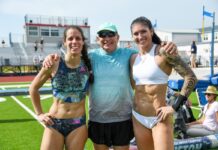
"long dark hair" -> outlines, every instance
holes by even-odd
[[[154,29],[150,20],[143,16],[139,17],[133,20],[130,27],[131,32],[132,34],[132,29],[134,24],[141,24],[147,27],[151,30],[153,30],[153,34],[154,33],[152,37],[152,42],[156,44],[161,44],[161,40],[157,35],[154,30]]]
[[[82,39],[84,42],[84,44],[81,52],[82,54],[82,58],[86,66],[87,67],[90,74],[89,77],[89,82],[92,83],[94,82],[94,77],[91,64],[89,57],[88,59],[88,55],[87,53],[88,47],[85,41],[86,39],[82,30],[79,26],[73,25],[69,26],[64,30],[64,34],[63,38],[65,42],[66,41],[67,31],[70,29],[75,29],[79,31],[81,33]]]

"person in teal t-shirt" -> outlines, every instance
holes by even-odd
[[[128,150],[130,141],[134,137],[131,116],[133,96],[133,92],[130,81],[130,58],[132,54],[137,53],[137,50],[126,48],[118,48],[119,36],[118,31],[115,25],[111,23],[103,23],[99,28],[97,32],[97,41],[101,48],[89,50],[88,54],[91,61],[94,77],[95,75],[94,83],[90,85],[89,94],[89,121],[88,126],[89,138],[93,141],[95,150],[109,149],[109,147],[113,146],[114,150]],[[59,56],[57,54],[53,54],[46,57],[43,66],[50,67],[53,63]],[[168,42],[164,47],[167,53],[171,54],[176,51],[172,48],[176,46],[172,42]]]
[[[133,91],[130,82],[130,78],[129,61],[132,54],[137,53],[137,51],[126,48],[121,48],[117,47],[119,36],[116,26],[110,23],[105,23],[99,27],[97,34],[97,41],[100,46],[100,49],[94,49],[89,51],[89,56],[93,69],[95,77],[95,82],[90,88],[90,93],[89,98],[90,102],[89,111],[89,121],[88,128],[89,138],[94,142],[94,146],[96,150],[107,149],[111,146],[115,149],[119,148],[119,147],[125,150],[129,149],[129,141],[134,137],[131,117],[131,113],[133,96]]]

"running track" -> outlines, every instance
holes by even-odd
[[[33,80],[35,76],[6,76],[8,77],[4,76],[6,77],[0,77],[0,83],[3,82],[29,82]]]

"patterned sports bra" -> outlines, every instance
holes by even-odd
[[[55,97],[65,102],[71,103],[78,102],[79,102],[85,98],[88,87],[88,83],[89,73],[87,68],[82,60],[79,67],[75,68],[72,69],[67,67],[63,59],[61,58],[60,60],[58,69],[55,75],[51,80],[52,88],[54,97]]]

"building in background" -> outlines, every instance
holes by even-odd
[[[43,58],[49,54],[54,53],[59,53],[59,54],[63,52],[62,46],[63,34],[65,28],[71,25],[76,25],[80,26],[84,33],[86,39],[86,43],[90,45],[90,27],[88,23],[88,18],[73,17],[57,16],[53,16],[31,15],[24,15],[24,33],[22,36],[21,34],[9,33],[8,43],[5,39],[5,37],[1,39],[6,41],[4,48],[4,50],[1,46],[0,67],[0,75],[6,73],[10,73],[21,74],[25,72],[31,72],[35,73],[36,71],[34,65],[36,67],[35,58]],[[43,38],[43,43],[42,41]]]
[[[192,41],[196,41],[197,47],[198,48],[197,53],[197,60],[198,64],[204,67],[205,66],[209,66],[211,49],[212,31],[211,33],[212,29],[211,27],[205,27],[204,29],[204,33],[202,36],[202,28],[196,29],[184,30],[180,29],[176,30],[168,30],[160,29],[156,28],[155,31],[162,41],[170,41],[174,42],[177,46],[180,54],[185,61],[188,62],[190,61],[191,49],[191,45]],[[216,27],[215,25],[214,42],[214,64],[217,60],[218,63],[218,24]],[[126,42],[125,41],[127,40],[122,41],[122,39],[120,43]],[[123,45],[122,43],[121,46]]]
[[[4,48],[0,47],[1,52],[0,61],[0,73],[8,70],[8,66],[10,66],[12,72],[22,72],[22,69],[28,68],[24,72],[30,68],[34,64],[33,59],[37,56],[42,56],[43,58],[49,54],[54,53],[59,53],[63,52],[62,43],[63,33],[65,28],[71,25],[76,25],[80,26],[83,31],[89,45],[89,49],[94,48],[98,48],[99,46],[96,42],[91,44],[90,33],[91,28],[89,25],[88,18],[73,17],[55,16],[29,15],[25,15],[24,18],[24,34],[22,35],[11,33],[10,32],[9,37],[0,37],[0,39],[5,41]],[[180,29],[176,30],[170,30],[155,28],[155,31],[163,41],[170,41],[174,42],[177,46],[180,54],[185,61],[189,62],[190,57],[191,45],[192,41],[196,41],[197,47],[198,48],[197,55],[197,60],[199,64],[203,67],[209,66],[211,49],[211,33],[212,27],[205,27],[203,37],[202,34],[202,28],[196,29],[188,29],[184,30]],[[215,26],[214,39],[214,63],[218,64],[218,26]],[[121,37],[119,44],[120,47],[126,47],[134,49],[138,49],[136,45],[132,40],[127,40]],[[38,43],[43,37],[43,50],[39,50],[35,51],[34,44],[37,40]],[[129,36],[128,39],[132,39]]]
[[[37,40],[39,41],[41,38],[42,36],[46,44],[53,44],[58,43],[63,40],[62,39],[63,33],[65,28],[71,25],[76,25],[80,26],[83,31],[86,38],[88,44],[90,44],[90,27],[88,24],[88,18],[70,17],[51,16],[31,15],[27,15],[23,18],[25,18],[25,26],[24,24],[25,32],[25,37],[26,43],[33,43]]]
[[[202,28],[197,29],[185,30],[166,30],[156,29],[156,32],[159,37],[164,41],[170,41],[174,42],[177,46],[180,54],[186,61],[190,61],[189,60],[191,53],[191,45],[192,41],[196,41],[197,47],[197,61],[200,65],[205,66],[209,66],[210,58],[211,45],[212,35],[212,28],[210,27],[205,27],[204,29],[204,33],[202,36]],[[218,24],[216,27],[215,25],[214,42],[214,63],[217,58],[218,60]]]
[[[170,41],[174,42],[177,46],[180,54],[183,59],[187,62],[191,61],[190,60],[191,50],[191,45],[192,41],[196,41],[197,47],[198,48],[197,53],[197,62],[202,66],[209,66],[210,58],[211,43],[212,37],[212,32],[211,34],[212,28],[210,27],[205,27],[203,37],[202,34],[202,28],[196,29],[184,29],[186,30],[179,29],[175,30],[171,29],[167,30],[168,29],[161,29],[155,28],[155,31],[162,41]],[[216,27],[215,25],[214,42],[214,64],[217,59],[217,63],[218,61],[218,24]],[[127,47],[125,46],[129,44],[127,43],[131,43],[133,49],[137,49],[137,48],[134,42],[130,40],[125,40],[121,39],[119,43],[120,48],[121,47]]]

